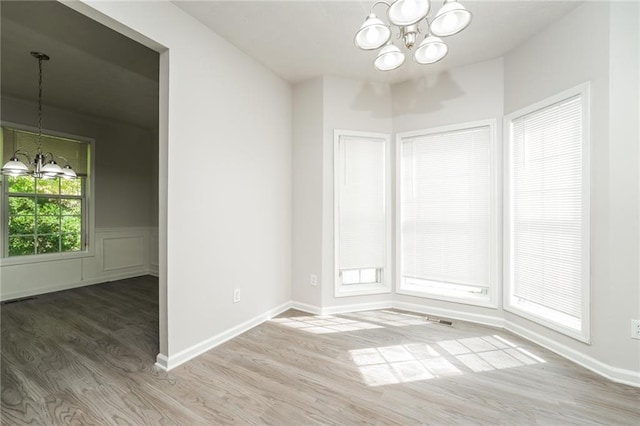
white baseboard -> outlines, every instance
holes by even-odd
[[[320,307],[299,302],[291,302],[291,308],[294,309],[304,312],[316,315],[322,315],[322,308]]]
[[[549,338],[529,330],[521,326],[511,322],[506,322],[504,328],[567,359],[604,377],[612,381],[636,387],[640,387],[640,372],[634,372],[634,371],[611,366]]]
[[[456,310],[431,307],[418,304],[404,302],[394,301],[393,306],[395,309],[404,310],[417,313],[464,321],[501,328],[504,328],[505,322],[503,318],[497,316],[493,316],[478,314]]]
[[[299,302],[291,301],[291,308],[315,315],[332,315],[344,313],[358,312],[370,310],[383,309],[389,309],[393,307],[393,302],[388,301],[369,303],[364,303],[345,305],[340,305],[324,308]]]
[[[260,314],[245,322],[183,350],[173,355],[166,356],[158,353],[156,366],[167,371],[172,369],[225,342],[278,315],[286,311],[292,307],[292,302],[286,302],[286,303]]]
[[[141,270],[137,271],[132,271],[125,273],[104,275],[99,277],[94,278],[72,283],[68,283],[47,287],[41,287],[6,293],[2,293],[0,300],[4,302],[15,299],[34,296],[66,290],[93,285],[142,276],[147,275],[153,275],[147,270]]]
[[[393,308],[393,301],[383,301],[381,302],[363,303],[344,305],[340,305],[323,308],[321,309],[322,315],[332,315],[344,313],[367,311],[367,310],[388,309]]]

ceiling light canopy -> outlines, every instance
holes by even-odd
[[[40,52],[31,52],[31,55],[38,60],[38,68],[39,72],[38,83],[38,142],[37,149],[32,160],[28,153],[14,147],[15,151],[10,159],[0,170],[1,174],[11,176],[22,176],[31,175],[36,178],[43,179],[53,179],[59,177],[67,179],[75,179],[77,175],[68,163],[64,167],[60,167],[56,161],[53,153],[42,151],[42,75],[43,77],[42,67],[43,61],[47,61],[50,59],[48,55]],[[23,162],[18,157],[19,155],[24,157],[33,168],[32,170]],[[61,156],[57,156],[57,158],[67,160]]]
[[[370,13],[356,34],[354,41],[356,46],[364,50],[374,50],[382,47],[374,63],[375,68],[382,71],[394,70],[405,62],[405,54],[390,41],[393,32],[397,32],[397,38],[401,39],[406,49],[410,50],[415,46],[418,34],[423,32],[420,25],[424,27],[425,36],[413,55],[415,61],[419,64],[432,64],[444,58],[449,50],[447,46],[440,37],[455,35],[467,27],[471,21],[471,13],[456,0],[446,0],[429,24],[428,15],[431,8],[430,0],[395,0],[390,3],[383,1],[377,1],[371,7]],[[389,24],[385,23],[373,13],[373,8],[379,4],[387,5],[387,16]]]

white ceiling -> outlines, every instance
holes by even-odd
[[[1,1],[1,63],[2,96],[37,101],[38,62],[30,55],[30,51],[42,51],[52,58],[43,64],[43,104],[154,129],[158,121],[158,54],[143,46],[55,1]],[[46,108],[42,122],[46,128]]]
[[[321,75],[336,75],[371,81],[399,82],[417,78],[427,73],[458,67],[501,56],[567,13],[579,5],[580,1],[530,0],[500,1],[460,0],[474,16],[471,25],[459,34],[445,39],[449,47],[449,53],[440,63],[432,65],[418,65],[408,58],[402,68],[388,72],[378,72],[372,66],[377,52],[360,50],[353,45],[354,34],[365,19],[374,0],[338,1],[309,1],[305,0],[263,1],[198,1],[174,0],[175,4],[289,82],[294,83]],[[374,10],[379,17],[387,16],[384,5],[378,5]],[[432,2],[431,17],[438,10],[442,1]]]
[[[464,4],[475,16],[469,28],[457,35],[446,39],[450,47],[449,55],[440,63],[429,66],[418,65],[409,59],[399,70],[384,73],[375,71],[371,65],[376,53],[362,51],[353,46],[353,35],[368,13],[372,1],[313,1],[299,0],[265,1],[185,1],[175,0],[175,4],[199,20],[287,81],[294,83],[322,75],[335,75],[371,81],[399,82],[419,77],[427,73],[465,65],[500,56],[577,6],[578,1],[498,1],[464,0]],[[158,75],[158,57],[157,53],[89,19],[56,1],[1,1],[2,95],[36,101],[37,91],[37,62],[28,53],[33,50],[43,51],[52,57],[45,65],[44,78],[44,104],[157,129]],[[383,5],[375,8],[379,16],[385,13]],[[438,10],[440,3],[434,2],[431,9]]]

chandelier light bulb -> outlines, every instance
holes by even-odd
[[[380,31],[374,26],[371,27],[366,29],[365,32],[365,37],[368,43],[375,44],[379,39],[380,35]]]
[[[380,52],[374,62],[374,67],[381,71],[389,71],[397,68],[403,64],[405,60],[405,56],[398,47],[392,44],[387,44]]]
[[[356,34],[354,40],[356,46],[364,50],[373,50],[381,47],[387,43],[391,37],[391,31],[388,26],[383,23],[375,14],[371,13],[366,19]]]
[[[387,14],[390,21],[393,24],[401,27],[416,24],[427,16],[430,10],[430,0],[397,0],[389,6]]]
[[[415,61],[420,64],[432,64],[442,59],[448,53],[448,48],[444,42],[439,38],[428,34],[416,50],[414,56]]]
[[[430,27],[430,31],[433,35],[441,37],[454,35],[461,31],[468,26],[471,21],[472,15],[466,8],[455,0],[445,0],[445,4],[440,9],[431,23]]]
[[[447,32],[451,32],[453,30],[458,26],[459,20],[456,14],[454,13],[450,13],[445,15],[442,21],[442,25],[443,29]]]
[[[417,9],[416,0],[404,0],[402,5],[401,7],[401,11],[404,16],[411,16],[415,14]]]

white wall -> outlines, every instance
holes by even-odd
[[[443,72],[429,75],[420,79],[392,85],[393,111],[393,129],[395,133],[424,129],[487,119],[496,119],[503,116],[503,58],[498,58]]]
[[[514,50],[505,57],[505,114],[586,81],[591,81],[591,319],[592,345],[587,345],[505,312],[507,320],[562,345],[579,354],[583,354],[615,368],[640,371],[640,341],[629,339],[630,320],[639,316],[638,254],[638,130],[634,124],[638,117],[638,98],[628,93],[638,93],[638,21],[637,4],[618,2],[587,2],[570,14]]]
[[[323,177],[322,173],[323,137],[323,78],[317,78],[295,85],[293,90],[293,240],[292,275],[292,299],[302,306],[321,307],[322,237],[322,197]],[[317,276],[318,284],[314,286],[310,285],[310,276],[313,274]]]
[[[157,215],[157,206],[153,205],[150,190],[157,179],[153,174],[153,165],[147,161],[148,155],[157,156],[157,142],[149,130],[128,124],[85,115],[44,105],[46,130],[94,139],[95,168],[91,176],[95,181],[93,222],[95,234],[90,236],[91,255],[79,258],[31,263],[17,263],[12,259],[3,259],[0,268],[0,299],[5,300],[157,272],[157,246],[156,239],[157,229],[152,221],[153,215]],[[37,106],[30,102],[13,98],[3,97],[1,101],[3,121],[33,127]]]
[[[166,345],[161,343],[160,363],[169,368],[210,347],[230,330],[259,317],[263,317],[291,299],[291,164],[292,94],[289,85],[169,2],[88,2],[70,3],[72,7],[162,52],[161,57],[160,198],[160,286],[162,311],[166,309],[166,331],[161,311],[161,342],[166,334]],[[235,288],[242,289],[242,301],[232,304],[232,295]],[[166,198],[166,214],[161,210]]]

